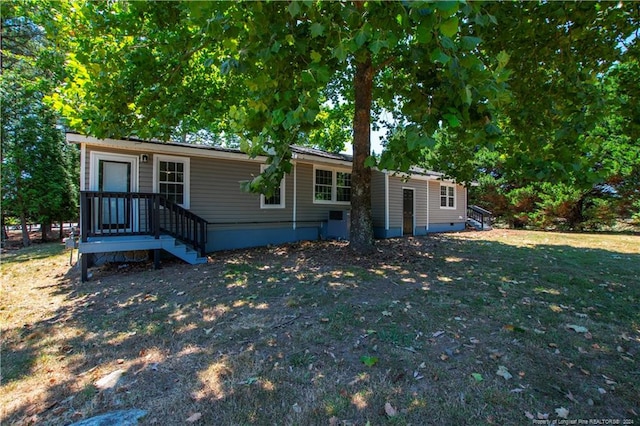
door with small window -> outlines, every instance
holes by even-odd
[[[96,191],[100,193],[94,200],[91,207],[91,231],[97,233],[118,233],[135,231],[137,226],[137,217],[136,210],[138,206],[138,202],[127,195],[132,192],[137,192],[138,186],[137,172],[138,168],[137,156],[99,152],[90,152],[90,170],[89,187],[91,191]]]
[[[127,193],[131,191],[131,162],[99,160],[99,168],[98,191],[107,193]],[[121,197],[106,195],[102,200],[102,204],[99,209],[101,218],[100,223],[103,230],[125,230],[131,227],[131,221],[130,206],[126,197]]]

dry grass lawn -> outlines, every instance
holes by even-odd
[[[342,242],[314,242],[214,254],[207,265],[191,266],[167,260],[160,271],[147,264],[95,268],[91,281],[80,284],[78,269],[68,267],[69,253],[55,242],[3,253],[1,269],[0,322],[2,329],[0,424],[64,425],[116,409],[139,408],[149,411],[140,424],[422,425],[427,424],[533,424],[533,420],[607,420],[640,425],[640,236],[568,234],[497,230],[378,241],[378,253],[366,259],[352,255]],[[101,390],[99,380],[114,371],[122,375],[115,386]]]

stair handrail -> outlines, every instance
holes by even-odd
[[[207,232],[208,222],[204,219],[191,211],[176,203],[158,194],[158,205],[165,208],[165,213],[162,218],[160,214],[160,209],[156,209],[156,220],[159,225],[157,229],[170,235],[185,243],[189,244],[197,251],[199,256],[204,257],[206,254]]]
[[[467,217],[476,221],[484,228],[485,224],[491,225],[492,217],[492,212],[475,205],[469,205],[467,209]]]

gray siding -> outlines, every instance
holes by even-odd
[[[385,228],[385,174],[382,172],[374,170],[372,173],[371,192],[372,206],[372,211],[373,227]]]
[[[248,161],[239,161],[193,157],[191,161],[191,210],[212,224],[215,228],[236,227],[240,224],[260,226],[277,224],[282,227],[284,222],[292,222],[293,189],[292,176],[285,176],[285,208],[279,208],[261,209],[260,204],[260,195],[243,192],[240,187],[240,182],[248,180],[260,173],[260,163]],[[289,223],[284,226],[293,226]]]
[[[466,218],[466,190],[464,186],[460,185],[456,185],[455,195],[456,199],[456,209],[445,209],[440,207],[440,191],[441,181],[429,181],[429,203],[430,215],[429,222],[434,224],[464,222]]]
[[[402,228],[403,223],[403,188],[414,189],[414,222],[416,229],[420,228],[425,229],[427,222],[427,182],[423,180],[413,179],[406,181],[398,177],[389,176],[389,204],[390,228]]]
[[[328,217],[328,212],[332,210],[350,210],[350,206],[342,204],[317,204],[313,202],[314,186],[313,165],[306,163],[296,163],[297,173],[297,220],[303,224],[308,222],[321,221],[326,221]]]

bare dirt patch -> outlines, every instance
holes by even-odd
[[[569,419],[609,418],[638,420],[640,327],[639,306],[640,250],[631,237],[607,237],[596,243],[575,243],[563,235],[494,231],[379,241],[377,253],[369,257],[357,257],[341,242],[315,242],[219,253],[215,253],[207,265],[191,266],[168,260],[158,272],[149,264],[95,268],[92,281],[80,284],[77,270],[67,270],[68,254],[59,249],[50,253],[26,252],[3,260],[2,328],[2,421],[11,424],[64,424],[115,409],[140,408],[149,412],[141,424],[368,424],[525,424],[529,415],[558,419],[567,409]],[[114,371],[120,378],[114,386],[102,389],[95,383]]]

